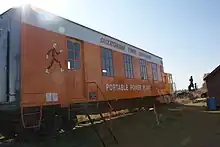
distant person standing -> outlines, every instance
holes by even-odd
[[[189,91],[192,91],[194,88],[193,79],[192,75],[189,80],[190,82],[189,88],[188,86]]]
[[[195,90],[197,90],[197,84],[195,82],[194,86],[195,84]]]

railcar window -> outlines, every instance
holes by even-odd
[[[78,43],[73,42],[69,40],[67,41],[68,55],[68,69],[80,69],[80,44]]]
[[[124,65],[125,77],[128,78],[133,78],[133,71],[132,60],[132,56],[128,55],[124,55]]]
[[[163,67],[161,65],[160,70],[162,81],[163,83],[164,81],[164,76],[162,75],[164,75],[163,71]]]
[[[157,65],[153,63],[152,64],[152,68],[153,76],[154,80],[158,80],[158,76]]]
[[[140,66],[140,75],[142,80],[146,80],[147,78],[147,72],[146,61],[142,59],[141,58],[139,62]]]
[[[112,76],[114,75],[113,72],[112,55],[112,51],[108,49],[104,48],[101,48],[101,52],[102,64],[102,75],[105,76]]]

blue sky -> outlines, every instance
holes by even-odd
[[[56,2],[51,0],[44,1],[40,0],[36,1],[32,0],[22,0],[18,2],[11,0],[7,0],[7,2],[0,6],[0,13],[11,7],[25,3],[29,3],[42,8],[48,11],[84,25],[124,41],[158,55],[163,58],[165,71],[173,74],[173,77],[178,89],[187,88],[191,74],[200,87],[201,86],[203,74],[211,71],[220,64],[219,58],[220,52],[220,0],[111,0],[107,1],[99,0],[64,0]]]

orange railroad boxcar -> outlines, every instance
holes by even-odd
[[[85,104],[90,104],[89,113],[96,113],[109,111],[106,105],[110,106],[115,110],[138,107],[144,105],[151,105],[156,96],[160,95],[160,91],[164,89],[165,83],[162,58],[136,47],[114,38],[81,25],[76,23],[28,5],[27,7],[12,8],[1,15],[0,22],[0,46],[1,52],[0,57],[0,101],[1,125],[4,121],[8,123],[15,118],[26,128],[38,126],[43,122],[51,126],[55,116],[59,116],[65,122],[77,116],[75,115],[82,112],[78,108]],[[11,116],[6,119],[6,115]],[[100,108],[96,111],[97,106]]]

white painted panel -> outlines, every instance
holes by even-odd
[[[68,36],[94,44],[114,50],[127,54],[138,57],[157,64],[161,65],[162,63],[162,58],[159,57],[132,46],[120,41],[108,36],[90,29],[77,24],[69,21],[63,18],[56,16],[44,11],[30,7],[31,8],[27,8],[23,11],[23,15],[22,19],[23,23],[29,24],[38,27],[43,28],[47,30],[62,34],[64,34]]]

